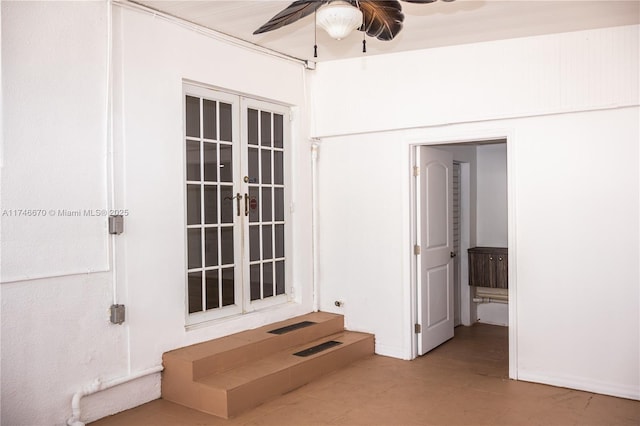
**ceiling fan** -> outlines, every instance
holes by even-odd
[[[401,30],[403,26],[404,16],[400,2],[396,0],[299,0],[292,3],[255,31],[254,35],[272,31],[297,21],[317,11],[317,24],[326,29],[333,38],[342,39],[354,29],[362,30],[366,35],[385,41],[392,40]],[[410,3],[432,3],[437,0],[403,0]],[[334,33],[328,28],[337,23],[342,24],[332,28]],[[327,23],[331,19],[332,24]],[[442,0],[448,2],[453,0]],[[347,28],[336,28],[339,26]]]

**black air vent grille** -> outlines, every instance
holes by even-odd
[[[292,331],[310,326],[316,323],[309,321],[301,321],[303,322],[296,323],[283,327],[277,329],[271,330],[268,333],[281,335]]]
[[[301,357],[307,357],[323,351],[342,344],[342,342],[334,341],[328,341],[312,347],[311,347],[293,354],[293,355]]]

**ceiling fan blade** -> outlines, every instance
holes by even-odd
[[[271,31],[290,24],[313,13],[322,5],[329,2],[329,0],[299,0],[294,2],[273,17],[266,23],[252,33],[255,35]]]
[[[391,40],[399,33],[403,26],[404,16],[402,12],[401,5],[398,0],[389,1],[361,0],[358,2],[363,13],[363,26],[358,30],[365,31],[368,36],[387,41]]]

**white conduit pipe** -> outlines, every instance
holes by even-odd
[[[313,142],[311,146],[312,166],[312,245],[313,267],[313,311],[316,312],[319,310],[319,296],[318,273],[318,219],[317,192],[318,181],[317,183],[317,168],[318,152],[319,146],[317,142]]]
[[[106,121],[105,125],[106,153],[107,162],[106,166],[107,174],[107,207],[108,211],[112,211],[116,209],[115,167],[114,150],[113,125],[113,6],[111,0],[107,0],[106,4],[107,10],[107,46],[106,69],[107,73],[106,96]],[[116,234],[109,235],[110,239],[111,257],[110,261],[112,284],[112,300],[113,305],[118,304],[117,291],[117,283]]]
[[[131,375],[106,382],[99,381],[99,379],[74,394],[72,400],[72,416],[67,421],[67,426],[85,426],[85,423],[80,420],[81,416],[80,402],[83,397],[135,380],[152,374],[163,372],[163,366],[157,366],[144,370],[140,371]]]
[[[499,303],[508,304],[508,300],[495,298],[491,297],[474,297],[472,302],[479,303]]]

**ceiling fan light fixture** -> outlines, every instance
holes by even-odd
[[[361,10],[346,1],[339,0],[328,3],[317,10],[316,20],[317,24],[325,30],[333,38],[337,40],[345,38],[355,29],[361,26],[363,21],[363,15]]]

